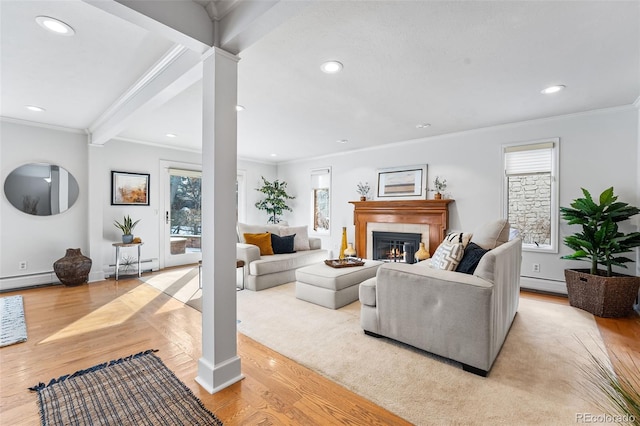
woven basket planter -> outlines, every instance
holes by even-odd
[[[600,317],[625,317],[633,313],[633,306],[638,296],[638,290],[640,286],[640,277],[617,274],[611,277],[590,274],[588,269],[565,269],[565,275],[570,305],[582,309]]]

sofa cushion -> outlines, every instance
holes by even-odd
[[[277,235],[281,235],[280,232],[281,226],[272,224],[268,225],[250,225],[238,222],[237,225],[238,242],[242,243],[246,243],[244,236],[245,233],[249,233],[253,234],[269,232]]]
[[[261,256],[268,255],[273,255],[274,253],[271,242],[271,233],[267,232],[263,233],[257,233],[259,234],[247,233],[243,234],[245,240],[247,244],[251,244],[255,245],[259,247]]]
[[[484,224],[478,229],[474,231],[471,241],[483,248],[489,250],[493,249],[509,240],[510,224],[506,219],[501,219]]]
[[[461,243],[466,248],[472,237],[473,233],[451,232],[446,235],[443,242],[447,242],[452,244],[455,243]]]
[[[473,274],[476,268],[482,257],[488,250],[484,249],[476,244],[472,242],[470,242],[465,249],[463,257],[455,270],[462,273]]]
[[[292,271],[311,264],[322,262],[327,258],[327,250],[309,250],[293,253],[289,253],[272,256],[266,256],[254,261],[249,264],[249,271],[251,275],[259,276],[263,275],[279,273],[286,271]],[[294,281],[292,279],[285,282]]]
[[[281,227],[279,231],[279,236],[284,236],[295,235],[294,242],[294,250],[299,251],[310,250],[309,240],[307,226],[287,227]]]
[[[273,250],[274,254],[292,253],[295,252],[294,247],[294,238],[296,234],[282,237],[278,235],[271,233],[271,243]]]
[[[431,259],[431,267],[444,270],[454,271],[462,258],[464,254],[464,248],[462,243],[456,243],[452,244],[444,242],[439,245]]]

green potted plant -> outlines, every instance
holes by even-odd
[[[357,185],[357,192],[360,196],[360,201],[366,201],[370,190],[370,186],[367,181],[366,183],[359,182]]]
[[[288,195],[286,191],[287,183],[283,181],[275,180],[272,182],[267,181],[264,177],[262,177],[263,183],[262,187],[255,189],[265,195],[265,199],[262,200],[255,203],[256,208],[266,211],[269,215],[268,223],[272,223],[276,224],[280,222],[280,215],[285,211],[293,211],[286,203],[286,200],[295,199],[295,197]]]
[[[122,231],[123,235],[122,236],[122,243],[128,244],[132,242],[133,238],[132,231],[138,223],[139,223],[140,219],[135,221],[135,222],[131,219],[129,215],[125,215],[122,223],[114,220],[114,226]]]
[[[590,261],[591,269],[565,269],[565,277],[570,304],[602,317],[621,317],[629,315],[633,310],[633,304],[638,295],[640,284],[640,277],[626,275],[613,272],[612,266],[626,267],[625,263],[633,262],[629,258],[619,255],[630,252],[634,248],[640,246],[640,231],[626,234],[619,231],[618,223],[640,213],[639,209],[622,202],[618,202],[612,186],[601,193],[597,204],[586,189],[582,189],[584,197],[575,199],[570,207],[560,207],[561,216],[571,225],[580,225],[583,231],[564,237],[564,244],[575,252],[561,257],[562,259]],[[598,265],[606,266],[606,270],[598,269]]]
[[[436,190],[436,192],[434,196],[435,199],[441,199],[443,194],[446,189],[447,185],[447,183],[446,179],[442,179],[441,181],[437,175],[434,181],[435,192]]]

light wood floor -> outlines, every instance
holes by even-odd
[[[199,312],[135,279],[126,279],[116,283],[112,280],[71,288],[54,286],[1,294],[5,296],[20,294],[24,297],[28,334],[28,342],[0,348],[0,425],[36,425],[40,423],[35,393],[28,391],[29,386],[110,360],[152,348],[159,349],[158,356],[226,425],[304,425],[363,424],[408,425],[408,422],[243,335],[238,333],[238,349],[245,379],[211,396],[195,382],[201,339],[201,318]],[[608,348],[618,353],[629,353],[640,366],[640,316],[624,319],[596,319]],[[552,303],[568,304],[565,298],[523,292],[522,297],[539,299]]]

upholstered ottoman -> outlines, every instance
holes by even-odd
[[[332,309],[337,309],[358,300],[359,290],[359,284],[364,281],[375,276],[378,268],[383,262],[370,260],[366,260],[363,266],[339,268],[333,268],[323,263],[316,264],[301,268],[296,270],[296,298]]]

